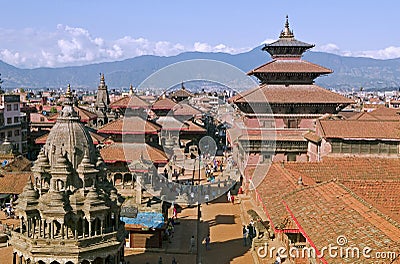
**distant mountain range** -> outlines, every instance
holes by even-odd
[[[99,73],[104,73],[106,77],[106,82],[109,88],[128,88],[130,84],[137,86],[151,74],[168,65],[182,61],[196,59],[207,59],[221,61],[233,65],[246,72],[267,62],[271,59],[268,53],[261,51],[261,46],[250,51],[234,55],[225,53],[186,52],[175,56],[158,56],[146,55],[120,61],[102,63],[70,67],[52,68],[21,69],[0,61],[0,71],[3,82],[2,86],[6,89],[15,88],[55,88],[66,87],[69,82],[73,88],[96,89],[99,83]],[[332,89],[341,91],[358,90],[362,87],[366,90],[387,90],[400,89],[400,59],[381,60],[357,57],[346,57],[327,53],[310,51],[305,53],[303,59],[323,66],[332,69],[335,73],[317,78],[316,83],[328,89]]]

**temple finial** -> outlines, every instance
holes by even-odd
[[[289,25],[288,15],[286,15],[285,27],[284,30],[281,31],[280,38],[292,38],[294,37],[293,33],[294,32],[290,30]]]
[[[182,80],[181,85],[181,89],[184,90],[185,90],[184,83]]]
[[[67,89],[65,96],[68,97],[72,97],[72,94],[70,84],[68,84]]]

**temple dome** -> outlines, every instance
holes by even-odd
[[[44,147],[45,152],[52,167],[56,164],[60,152],[65,155],[66,153],[66,158],[70,161],[75,171],[84,157],[84,154],[87,153],[91,163],[95,164],[97,160],[96,151],[91,137],[88,131],[83,124],[79,121],[79,117],[76,112],[73,106],[73,98],[69,85],[65,96],[65,100],[63,108],[55,124],[48,135],[46,143]]]

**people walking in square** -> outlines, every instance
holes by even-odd
[[[193,235],[190,240],[190,247],[189,252],[192,253],[194,252],[195,244],[195,239]]]
[[[205,239],[205,244],[206,250],[209,250],[210,248],[210,234],[208,234]]]
[[[232,205],[234,205],[235,197],[236,196],[232,195],[231,198]]]
[[[244,246],[247,246],[247,241],[248,231],[246,226],[244,224],[242,229],[243,237]]]
[[[228,203],[229,202],[231,202],[231,196],[232,198],[231,194],[230,189],[227,194]]]

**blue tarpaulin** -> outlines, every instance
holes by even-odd
[[[137,224],[150,228],[159,228],[163,227],[164,223],[164,218],[162,214],[163,213],[151,212],[138,212],[137,217],[135,218],[125,217],[121,217],[121,220],[125,222],[127,224]]]

